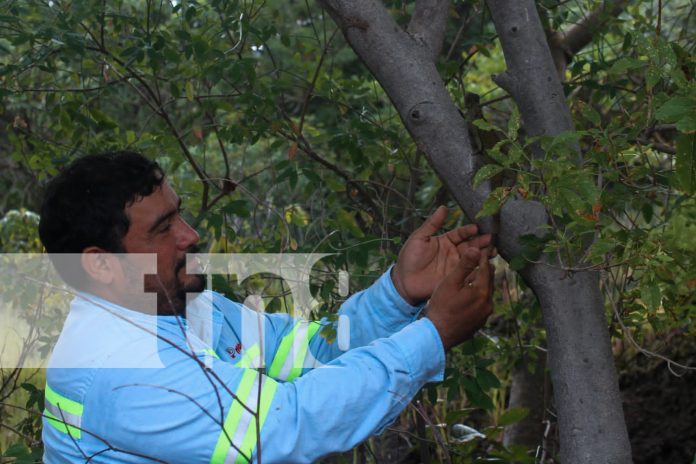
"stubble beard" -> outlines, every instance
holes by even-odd
[[[185,274],[184,278],[179,277],[181,271],[186,269],[186,255],[177,264],[174,271],[174,279],[173,288],[167,288],[157,275],[158,284],[160,284],[156,292],[158,296],[158,314],[163,315],[177,315],[185,317],[187,298],[189,294],[199,294],[205,290],[206,286],[206,279],[204,274]],[[187,254],[197,253],[199,251],[197,246],[192,246],[187,250]]]

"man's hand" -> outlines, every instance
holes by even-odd
[[[478,226],[471,224],[458,228],[438,236],[433,236],[443,224],[447,216],[448,212],[446,207],[442,206],[415,231],[410,236],[400,251],[396,264],[392,270],[392,279],[399,294],[409,303],[413,305],[418,304],[430,298],[435,288],[455,267],[460,260],[464,251],[468,249],[481,249],[487,247],[491,244],[491,234],[476,236]]]
[[[442,282],[436,289],[424,311],[424,316],[430,319],[438,331],[446,351],[468,339],[483,325],[492,311],[493,274],[494,268],[489,262],[489,249],[479,250],[475,248],[467,248],[462,253],[463,257],[457,264],[454,269]]]

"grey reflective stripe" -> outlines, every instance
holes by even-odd
[[[64,422],[69,425],[73,426],[77,428],[81,428],[81,416],[71,414],[47,401],[45,403],[45,407],[50,413],[54,415],[59,422]]]
[[[245,409],[243,412],[233,436],[232,437],[232,442],[239,447],[243,448],[244,439],[250,426],[253,422],[255,427],[254,415]],[[250,409],[257,411],[258,402],[259,382],[262,378],[262,375],[257,375],[254,380],[247,399],[244,403]],[[240,455],[235,447],[230,446],[227,454],[225,458],[225,464],[235,464],[240,458],[245,459]],[[243,452],[252,452],[253,450],[246,450],[242,449]]]
[[[284,380],[288,379],[296,361],[295,356],[303,349],[303,345],[307,344],[307,334],[309,327],[309,323],[302,321],[297,324],[298,326],[293,338],[291,347],[279,374],[278,378]],[[304,367],[304,357],[299,361],[303,363],[296,367]]]

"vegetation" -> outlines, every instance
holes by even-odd
[[[449,357],[445,382],[425,389],[390,430],[337,460],[360,462],[400,462],[410,453],[425,462],[556,462],[559,454],[554,403],[543,374],[532,387],[541,397],[534,405],[507,408],[519,364],[544,372],[546,340],[538,303],[516,272],[549,256],[569,277],[587,267],[601,271],[601,287],[615,355],[621,361],[640,353],[662,359],[661,367],[693,380],[692,368],[669,357],[669,347],[652,348],[658,339],[685,340],[696,335],[696,97],[694,49],[694,6],[688,1],[607,2],[613,7],[600,10],[597,1],[537,1],[576,129],[553,136],[531,135],[515,102],[490,77],[506,68],[490,13],[482,1],[453,0],[436,67],[452,99],[460,109],[480,159],[475,184],[490,185],[490,194],[476,217],[467,218],[428,163],[428,155],[410,137],[389,97],[353,52],[328,14],[312,1],[195,0],[83,2],[0,0],[0,244],[4,253],[40,251],[34,231],[40,186],[73,158],[92,152],[126,148],[140,151],[163,164],[209,252],[332,252],[314,278],[321,304],[317,317],[334,314],[340,302],[338,270],[349,271],[351,291],[366,287],[388,265],[411,230],[440,203],[453,208],[449,226],[477,220],[492,223],[506,201],[519,198],[540,201],[550,219],[545,235],[523,236],[521,252],[498,263],[496,315],[488,328]],[[35,462],[40,454],[41,374],[4,369],[0,382],[0,462]],[[261,285],[267,287],[267,310],[286,309],[282,283],[258,277],[241,283],[216,277],[215,286],[241,300]],[[576,49],[561,40],[596,12],[587,43]],[[532,417],[538,430],[532,441],[503,439],[503,434]],[[386,5],[398,24],[406,24],[413,13],[413,2],[387,1]],[[692,439],[677,456],[693,460],[696,446]],[[477,428],[486,438],[477,438],[463,424]]]

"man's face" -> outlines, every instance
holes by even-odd
[[[186,274],[186,253],[193,253],[199,237],[197,233],[180,215],[180,199],[166,181],[150,195],[137,200],[125,210],[130,222],[129,230],[123,239],[123,245],[127,253],[151,253],[157,255],[157,275],[145,275],[144,284],[144,291],[157,293],[157,308],[159,314],[181,314],[185,307],[187,293],[201,292],[205,287],[205,280],[203,276]]]

